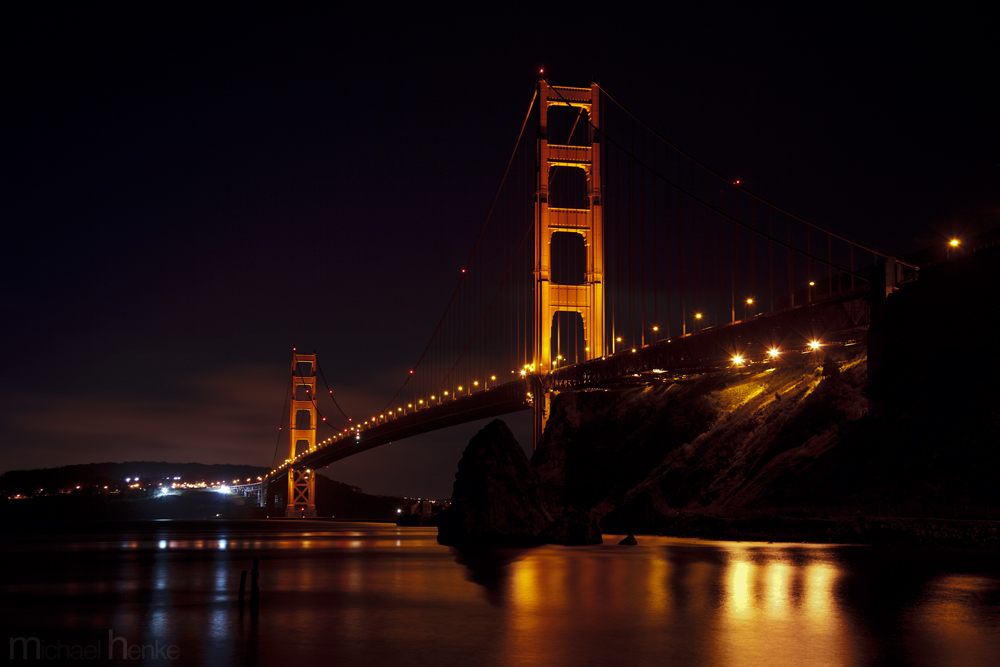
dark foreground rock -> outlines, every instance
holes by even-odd
[[[503,421],[495,420],[480,431],[469,443],[458,466],[452,497],[452,505],[440,515],[438,541],[443,545],[460,546],[472,544],[538,544],[540,535],[553,520],[540,497],[538,473],[531,466],[523,450]]]
[[[601,528],[593,510],[583,511],[568,506],[559,517],[539,536],[539,540],[547,543],[571,546],[579,546],[595,544],[601,544],[603,541]]]
[[[632,534],[628,534],[627,536],[618,543],[619,545],[630,546],[634,546],[638,544],[637,540]]]

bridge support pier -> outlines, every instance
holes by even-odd
[[[296,470],[289,470],[288,476],[289,482],[285,516],[289,518],[296,518],[300,517],[313,518],[317,516],[315,505],[315,474],[311,469]]]
[[[292,365],[292,390],[290,415],[289,460],[295,459],[299,447],[311,452],[316,449],[317,410],[315,401],[316,395],[316,354],[293,354]],[[309,469],[293,469],[288,470],[288,484],[285,517],[316,517],[315,496],[315,473]]]
[[[605,353],[605,313],[603,231],[600,148],[602,140],[594,128],[599,124],[600,89],[595,82],[588,88],[552,87],[543,78],[538,85],[539,112],[537,134],[537,177],[535,198],[534,311],[533,362],[531,371],[539,380],[531,382],[535,408],[534,433],[536,447],[542,435],[549,412],[550,397],[543,378],[559,365],[560,358],[553,359],[553,327],[558,311],[576,313],[583,320],[584,350],[575,349],[576,361],[600,357]],[[584,282],[577,284],[554,283],[551,246],[553,235],[558,233],[582,235],[585,252]],[[555,192],[562,199],[549,203],[555,170],[582,170],[587,183],[585,199],[569,200],[567,192]],[[577,115],[568,136],[558,136],[550,143],[549,111],[551,107],[568,108]],[[586,134],[586,144],[571,144],[577,128]]]

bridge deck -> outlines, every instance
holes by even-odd
[[[734,353],[749,361],[764,358],[772,346],[787,351],[807,348],[809,341],[818,340],[824,344],[863,341],[870,319],[867,289],[843,293],[802,306],[762,315],[670,340],[660,341],[635,351],[630,350],[557,369],[543,379],[546,389],[562,390],[595,385],[656,370],[691,373],[707,372],[731,365]],[[344,458],[397,440],[448,427],[533,408],[528,380],[518,380],[412,412],[368,428],[357,434],[346,434],[333,442],[306,453],[278,470],[268,479],[272,482],[285,475],[289,467],[317,469]]]
[[[532,404],[528,397],[528,382],[522,379],[515,381],[403,415],[364,430],[358,435],[348,435],[325,446],[321,446],[297,459],[290,467],[317,469],[347,457],[397,440],[448,427],[532,408]],[[283,466],[271,479],[284,476],[289,466]]]

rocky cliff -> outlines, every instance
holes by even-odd
[[[991,289],[1000,261],[1000,245],[994,243],[953,261],[922,267],[919,280],[904,285],[874,309],[868,336],[873,350],[859,344],[820,353],[787,355],[778,362],[701,376],[649,381],[646,385],[564,392],[554,397],[548,427],[531,460],[541,504],[554,519],[536,539],[571,544],[600,541],[600,532],[767,536],[766,521],[772,521],[774,535],[798,531],[812,539],[826,535],[833,541],[864,539],[898,541],[907,535],[927,543],[996,544],[1000,498],[1000,357],[989,347],[1000,319],[1000,293]],[[963,521],[986,522],[978,527],[964,526]],[[966,533],[967,543],[954,537]]]
[[[812,354],[770,365],[632,387],[560,393],[554,398],[548,427],[526,471],[505,460],[496,464],[484,460],[482,439],[465,456],[482,462],[477,473],[464,457],[456,483],[456,497],[479,495],[478,506],[493,508],[479,513],[477,532],[484,533],[496,507],[516,508],[524,504],[510,499],[531,496],[530,526],[519,535],[534,534],[537,541],[571,544],[599,543],[601,533],[684,533],[709,535],[713,524],[692,517],[727,517],[719,526],[724,535],[742,529],[760,537],[768,535],[758,520],[784,518],[926,517],[992,519],[1000,503],[1000,420],[995,408],[998,391],[989,387],[914,387],[909,400],[878,414],[867,414],[867,359],[863,346],[853,355],[822,358]],[[856,525],[835,527],[799,522],[804,535],[841,542],[859,534]],[[502,517],[499,534],[516,533],[516,518]],[[540,518],[548,515],[553,521],[540,529]],[[490,470],[505,470],[503,482]]]

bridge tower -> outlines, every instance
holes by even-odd
[[[532,393],[535,407],[534,430],[535,446],[540,441],[549,412],[550,394],[545,385],[545,377],[553,368],[552,349],[552,332],[556,313],[562,311],[578,313],[582,321],[585,341],[584,352],[586,359],[602,356],[605,348],[604,259],[600,163],[600,138],[594,130],[599,122],[599,88],[595,82],[588,88],[553,87],[541,79],[538,84],[539,109],[537,139],[535,213],[534,317]],[[553,235],[560,232],[582,235],[585,249],[585,265],[583,284],[558,284],[553,282],[551,245]],[[549,207],[550,187],[557,169],[581,169],[586,177],[586,207]],[[549,143],[549,110],[556,106],[573,108],[577,113],[573,132],[586,131],[589,145],[564,145],[558,142],[564,137],[552,137],[557,143]]]
[[[312,452],[316,447],[317,414],[316,403],[316,354],[301,354],[293,353],[292,366],[292,388],[290,412],[289,460],[295,457],[299,446]],[[315,499],[315,471],[308,469],[298,469],[290,468],[288,474],[288,492],[286,506],[286,517],[316,516]]]

